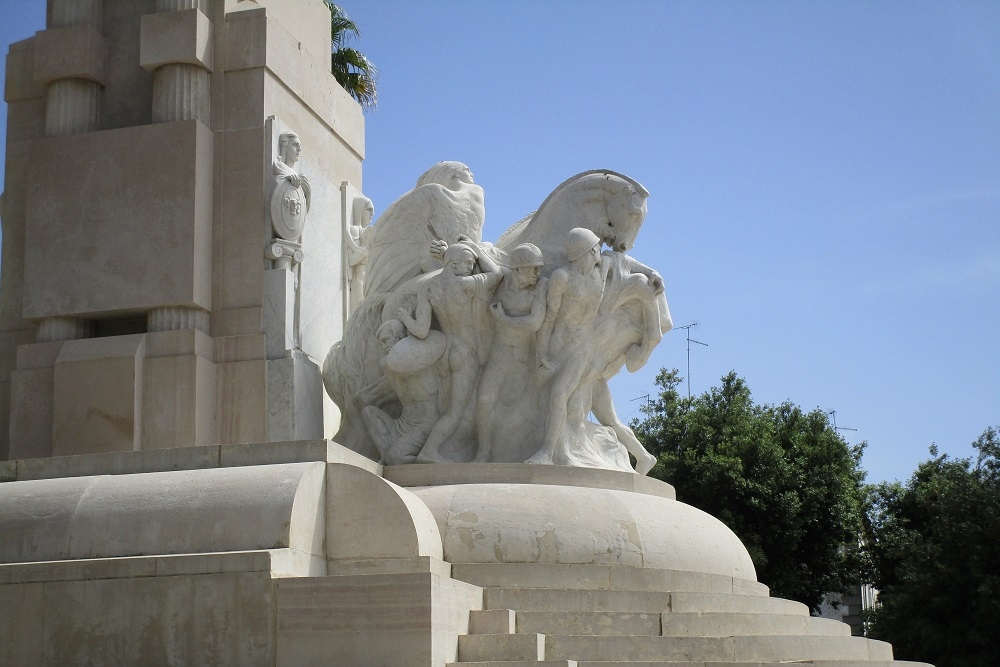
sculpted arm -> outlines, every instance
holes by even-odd
[[[426,338],[430,330],[432,309],[429,299],[424,293],[419,293],[418,298],[415,317],[412,317],[407,309],[403,308],[399,308],[397,312],[398,319],[403,323],[410,335],[422,340]]]
[[[623,253],[622,256],[623,262],[630,273],[638,273],[646,276],[649,284],[654,290],[658,294],[664,291],[664,285],[662,277],[658,272],[628,255]]]
[[[547,356],[550,339],[561,304],[562,297],[567,287],[568,281],[568,274],[562,269],[558,269],[552,276],[548,284],[545,315],[539,334],[537,350],[538,362],[545,367],[551,369]]]

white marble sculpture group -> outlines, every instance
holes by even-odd
[[[607,382],[624,367],[636,371],[672,325],[660,274],[626,254],[633,245],[646,213],[647,191],[634,180],[610,170],[591,170],[570,178],[553,191],[537,210],[514,225],[494,244],[482,242],[484,195],[466,164],[442,161],[420,177],[415,188],[395,201],[371,228],[371,203],[363,199],[357,233],[352,235],[356,265],[365,272],[351,285],[365,295],[353,310],[342,341],[333,346],[323,368],[326,388],[343,413],[338,442],[384,463],[523,462],[631,470],[628,454],[636,458],[636,471],[645,475],[656,461],[616,415]]]

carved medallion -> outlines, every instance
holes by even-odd
[[[276,234],[281,238],[287,240],[296,240],[303,234],[308,206],[306,196],[303,188],[293,186],[289,179],[280,179],[272,195],[271,202],[271,212],[272,226]]]

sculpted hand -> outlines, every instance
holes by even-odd
[[[405,308],[401,307],[397,309],[397,319],[398,319],[405,324],[408,320],[412,322],[413,317],[410,311]]]
[[[662,293],[664,290],[664,283],[662,277],[659,273],[654,270],[648,280],[649,284],[654,290],[656,294]]]
[[[445,252],[446,252],[448,245],[444,240],[434,240],[430,242],[430,255],[439,260],[443,260]]]
[[[301,184],[301,177],[297,174],[292,173],[288,175],[288,180],[292,186],[298,188]]]

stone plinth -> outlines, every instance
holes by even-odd
[[[630,473],[522,464],[412,465],[385,468],[328,440],[314,440],[49,457],[0,463],[0,600],[0,665],[136,664],[460,666],[599,664],[610,660],[621,666],[675,663],[757,667],[786,662],[881,667],[895,666],[890,645],[853,636],[845,624],[809,616],[805,605],[768,596],[737,540],[716,520],[674,500],[671,486]]]

